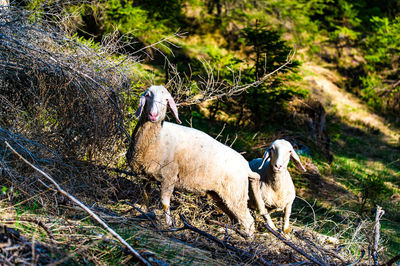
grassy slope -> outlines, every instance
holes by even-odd
[[[305,72],[310,73],[304,77],[309,82],[312,95],[320,100],[326,108],[331,125],[340,126],[340,135],[335,136],[331,133],[333,140],[332,147],[335,157],[333,164],[320,166],[324,176],[332,178],[335,183],[339,183],[356,197],[346,197],[340,190],[330,191],[332,198],[339,198],[345,196],[347,208],[361,212],[363,192],[368,192],[370,196],[366,204],[370,204],[369,209],[376,203],[384,207],[386,215],[383,220],[383,225],[382,229],[388,243],[388,248],[387,252],[393,255],[400,249],[400,237],[394,233],[400,229],[399,216],[399,203],[396,198],[400,190],[399,182],[400,174],[399,129],[392,126],[382,117],[372,112],[368,106],[357,98],[340,87],[342,77],[327,67],[310,62],[303,66]],[[371,187],[362,188],[369,183],[365,183],[367,179],[374,180],[379,179],[376,183],[370,182]],[[388,189],[386,193],[376,193],[375,189]],[[372,213],[364,212],[367,216],[372,217]],[[379,180],[383,182],[383,186],[378,186]]]

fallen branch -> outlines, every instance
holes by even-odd
[[[382,265],[386,266],[390,266],[394,263],[395,263],[400,260],[400,254],[397,255],[391,259],[387,261],[387,262]]]
[[[256,254],[251,253],[235,247],[227,243],[208,233],[201,230],[196,227],[191,225],[184,217],[182,214],[179,214],[180,218],[184,225],[183,227],[179,228],[175,228],[168,231],[180,231],[185,230],[187,229],[197,233],[209,239],[223,247],[234,252],[240,257],[245,257],[248,259],[253,259],[258,260],[260,264],[265,265],[269,265],[272,263],[268,263],[265,259],[260,256]]]
[[[6,140],[5,142],[6,146],[14,153],[19,157],[27,164],[40,173],[53,184],[60,193],[67,197],[72,201],[83,209],[88,213],[99,223],[116,238],[125,246],[126,246],[131,253],[141,262],[146,265],[150,266],[151,264],[146,260],[134,249],[117,233],[111,228],[97,215],[77,199],[61,188],[55,180],[46,173],[37,167],[32,164],[18,153]]]
[[[314,263],[318,265],[325,265],[325,264],[316,259],[312,256],[308,254],[303,250],[298,247],[294,244],[288,240],[286,239],[276,231],[270,227],[266,222],[265,225],[265,226],[271,233],[285,244],[293,249],[308,259]]]

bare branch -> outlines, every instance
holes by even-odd
[[[312,256],[308,254],[303,250],[298,247],[290,241],[286,239],[277,232],[270,227],[266,222],[265,225],[264,223],[265,226],[271,233],[285,244],[293,249],[308,259],[314,263],[318,265],[325,265],[325,264],[319,261]]]
[[[221,82],[215,79],[212,68],[207,61],[203,61],[203,65],[206,70],[207,74],[207,78],[203,78],[204,89],[200,92],[200,95],[195,95],[181,102],[177,101],[177,106],[186,106],[191,105],[198,104],[212,100],[218,99],[224,97],[230,97],[241,93],[252,87],[256,87],[267,81],[270,77],[285,68],[292,63],[296,52],[296,47],[294,51],[289,54],[287,59],[285,63],[280,66],[273,71],[265,75],[259,79],[253,82],[248,84],[240,85],[240,72],[238,76],[234,75],[233,80],[233,85],[227,84],[229,83],[223,81]]]
[[[28,160],[23,157],[6,141],[5,142],[6,146],[27,164],[34,169],[40,173],[55,186],[60,193],[67,197],[72,201],[83,209],[99,223],[117,239],[141,262],[146,265],[150,266],[151,264],[146,260],[134,249],[118,234],[111,228],[97,215],[77,199],[61,188],[55,180],[43,171],[29,162]]]

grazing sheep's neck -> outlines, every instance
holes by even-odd
[[[132,157],[134,164],[138,166],[138,167],[144,163],[146,154],[155,154],[149,151],[154,150],[157,145],[155,145],[161,130],[163,122],[161,121],[155,123],[150,121],[142,116],[137,125],[134,131],[133,136],[134,141],[133,146],[133,157]]]

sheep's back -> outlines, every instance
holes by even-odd
[[[249,167],[247,162],[244,157],[231,148],[219,142],[210,136],[203,132],[192,128],[186,127],[171,123],[164,122],[161,138],[162,143],[165,143],[164,148],[166,156],[164,159],[164,163],[171,161],[176,162],[179,168],[178,181],[182,187],[190,190],[205,191],[220,189],[232,190],[235,187],[243,186],[247,188],[248,182],[248,173]]]

